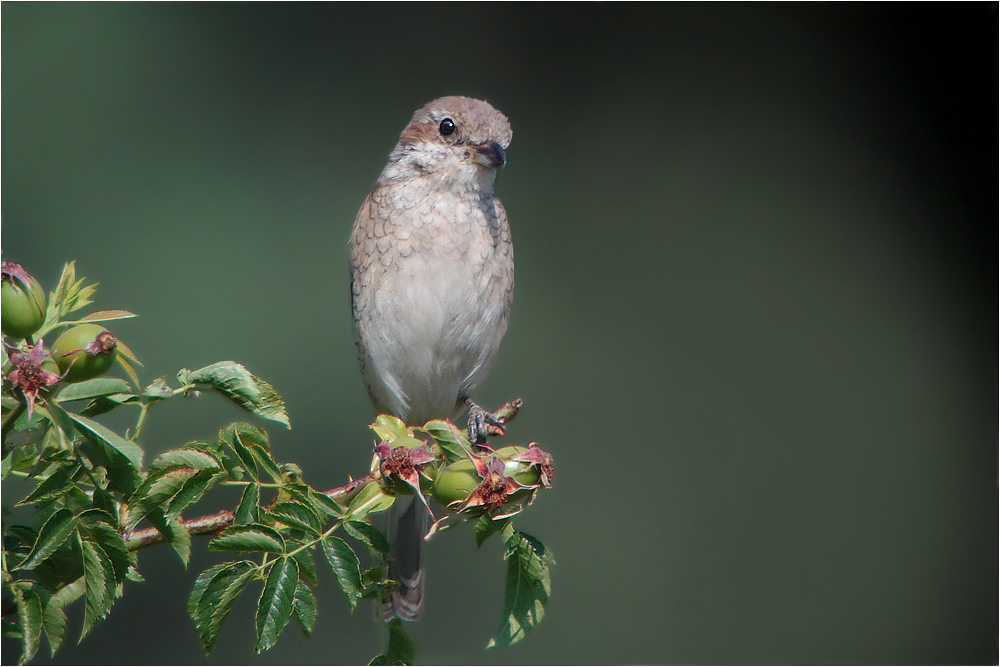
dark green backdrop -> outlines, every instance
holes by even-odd
[[[329,488],[367,470],[372,416],[355,363],[350,327],[346,243],[354,215],[413,110],[443,94],[485,98],[509,116],[515,135],[497,187],[513,226],[517,266],[515,306],[500,363],[478,399],[487,406],[520,395],[527,406],[509,432],[512,442],[538,441],[557,458],[557,485],[524,516],[523,528],[544,540],[558,557],[546,620],[528,640],[510,650],[482,651],[500,619],[503,575],[499,542],[476,552],[469,531],[451,531],[431,541],[426,619],[412,627],[424,663],[994,663],[998,662],[997,343],[997,5],[370,5],[26,4],[2,5],[2,251],[51,287],[64,260],[100,284],[100,304],[142,314],[114,329],[144,361],[143,379],[232,358],[273,383],[287,401],[294,430],[269,427],[279,459],[299,462],[312,485]],[[376,651],[376,626],[367,607],[352,616],[325,573],[316,634],[305,641],[294,627],[264,657],[251,656],[252,600],[238,606],[211,658],[203,658],[184,606],[192,580],[213,558],[199,552],[186,572],[168,548],[141,553],[146,583],[134,586],[80,647],[68,641],[56,663],[334,663],[367,661]],[[150,454],[214,432],[240,414],[205,396],[154,410],[143,443]]]

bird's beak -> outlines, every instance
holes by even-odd
[[[480,165],[487,168],[496,168],[504,165],[506,161],[506,155],[504,149],[499,143],[490,141],[473,147],[474,159]]]

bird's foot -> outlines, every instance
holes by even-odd
[[[466,402],[469,406],[468,429],[468,436],[471,443],[478,445],[485,445],[487,441],[487,436],[504,435],[504,425],[515,417],[522,404],[522,399],[517,399],[505,403],[497,411],[490,413],[467,398]]]

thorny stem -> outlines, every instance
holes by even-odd
[[[217,533],[233,524],[234,512],[226,510],[214,514],[181,521],[182,525],[189,535],[199,535]],[[165,537],[155,528],[151,527],[132,531],[123,535],[128,551],[134,551],[138,549],[167,541]],[[375,478],[374,472],[361,479],[354,480],[340,487],[328,490],[322,493],[335,500],[344,499]],[[323,533],[323,538],[341,525],[337,523],[334,527]]]
[[[218,532],[232,524],[233,520],[233,512],[227,510],[215,514],[182,521],[185,530],[191,535],[197,535]],[[146,528],[133,531],[125,535],[126,546],[129,551],[134,551],[143,547],[166,541],[165,537],[155,528]]]
[[[216,514],[181,521],[184,527],[191,536],[219,532],[232,524],[234,516],[232,511],[223,511]],[[132,551],[148,546],[166,541],[165,537],[155,528],[144,528],[124,535],[128,549]],[[347,500],[357,491],[378,476],[378,472],[374,471],[363,477],[322,493],[335,500]],[[516,399],[502,405],[493,415],[500,421],[505,423],[513,420],[522,405],[521,399]],[[144,404],[134,438],[138,436],[144,414],[150,404]],[[323,539],[341,525],[343,521],[338,521],[335,525],[323,533],[319,539]],[[175,394],[190,390],[193,385],[187,385],[174,391]],[[277,484],[267,484],[259,483],[263,486],[281,486]],[[297,552],[310,545],[306,544],[293,552]],[[223,484],[242,484],[242,482],[227,482]]]

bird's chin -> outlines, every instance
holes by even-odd
[[[483,168],[492,170],[497,166],[491,158],[487,155],[476,152],[471,156],[474,163]]]

